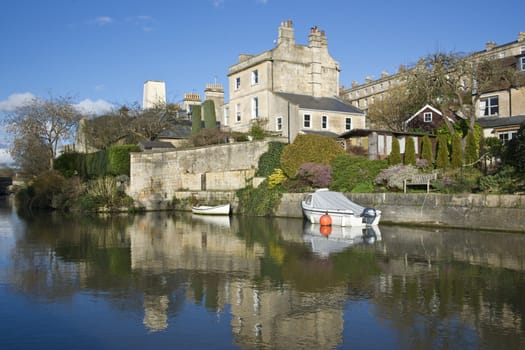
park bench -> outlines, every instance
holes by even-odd
[[[409,178],[404,180],[404,193],[406,193],[407,187],[410,186],[419,186],[426,185],[427,193],[429,193],[431,184],[431,181],[433,181],[437,179],[437,173],[429,173],[425,174],[417,174],[413,175]]]

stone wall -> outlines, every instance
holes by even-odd
[[[426,194],[378,193],[376,194],[348,194],[349,198],[360,205],[374,207],[382,211],[381,223],[386,224],[421,225],[475,229],[525,232],[525,196],[519,195],[492,195],[472,194],[460,195]],[[180,192],[175,196],[180,199],[178,210],[192,210],[187,204],[190,198],[210,201],[223,202],[229,199],[234,213],[238,211],[238,201],[234,193],[192,192]],[[305,194],[301,193],[284,194],[275,216],[280,217],[299,218],[303,216],[300,203]]]
[[[268,144],[271,140],[236,143],[165,152],[148,152],[132,153],[130,161],[130,183],[127,192],[135,201],[138,206],[150,210],[167,209],[171,204],[177,191],[232,191],[249,186],[255,175],[259,157],[268,150]]]

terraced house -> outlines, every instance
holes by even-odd
[[[292,20],[280,23],[276,44],[274,48],[256,55],[241,54],[237,63],[230,67],[228,73],[230,100],[225,106],[221,124],[223,129],[245,132],[256,122],[267,130],[286,137],[290,143],[299,133],[320,133],[330,136],[336,136],[352,129],[365,127],[365,113],[339,97],[339,64],[329,53],[325,32],[316,27],[311,28],[307,45],[296,44]]]

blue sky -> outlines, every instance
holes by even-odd
[[[450,52],[470,52],[482,50],[488,40],[501,44],[516,40],[519,31],[525,31],[522,2],[517,0],[492,1],[472,0],[430,2],[410,0],[386,1],[371,0],[363,1],[324,0],[320,1],[264,0],[190,0],[179,1],[157,0],[7,0],[2,2],[0,14],[0,114],[8,112],[29,97],[68,96],[92,112],[99,112],[126,104],[141,103],[143,84],[145,80],[164,80],[166,84],[168,102],[180,103],[185,92],[203,93],[205,83],[222,83],[226,88],[228,67],[236,63],[239,53],[257,54],[273,48],[280,22],[289,19],[293,20],[297,44],[307,44],[308,29],[315,25],[326,32],[329,50],[341,66],[340,85],[349,86],[353,80],[362,83],[367,75],[377,79],[383,71],[396,72],[400,64],[412,64],[420,57],[439,51]]]

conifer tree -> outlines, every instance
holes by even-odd
[[[392,149],[388,159],[389,165],[393,165],[400,164],[401,162],[400,146],[399,141],[395,136],[392,140]]]
[[[428,166],[432,166],[433,162],[433,159],[432,144],[429,137],[425,135],[422,140],[421,151],[421,159],[423,159],[427,161]]]
[[[416,163],[415,145],[414,140],[412,137],[406,137],[405,149],[404,160],[404,164],[407,165],[415,165]]]
[[[466,137],[465,156],[465,163],[468,164],[472,164],[477,161],[479,152],[479,148],[477,144],[476,138],[473,132],[469,132]]]
[[[462,144],[462,140],[460,135],[456,133],[452,137],[452,146],[451,163],[451,167],[455,169],[459,168],[463,165],[462,158],[463,160]]]
[[[437,145],[436,166],[436,168],[441,169],[447,169],[449,166],[449,153],[448,148],[447,139],[446,135],[442,134],[438,134]]]
[[[195,135],[199,133],[202,128],[201,113],[201,106],[199,105],[195,105],[191,106],[192,129],[192,135]]]
[[[217,127],[217,126],[214,101],[212,100],[205,100],[202,106],[202,112],[204,120],[204,127],[207,129],[213,129]]]

